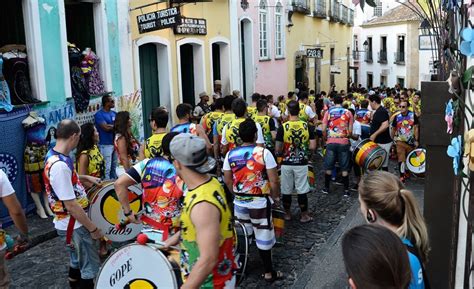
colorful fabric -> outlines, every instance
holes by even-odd
[[[355,112],[355,120],[359,122],[361,125],[364,124],[370,124],[370,112],[368,109],[362,108]]]
[[[335,107],[330,108],[326,114],[325,114],[323,122],[327,125],[327,134],[328,139],[327,143],[338,142],[338,141],[334,139],[344,139],[344,143],[349,142],[348,138],[350,134],[349,128],[353,121],[351,112],[343,107],[337,106],[333,106]]]
[[[85,150],[80,153],[81,155],[84,154],[88,156],[89,163],[88,166],[87,171],[87,175],[103,179],[105,178],[105,162],[104,158],[96,144],[89,150]],[[79,162],[77,162],[77,169],[79,172]]]
[[[219,140],[219,144],[221,142],[222,134],[224,127],[228,125],[227,124],[231,123],[235,118],[235,114],[231,113],[224,113],[221,118],[216,121],[214,125],[215,128],[214,135],[218,135]]]
[[[309,140],[314,138],[314,132],[310,131],[307,123],[299,120],[297,121],[290,121],[285,122],[279,129],[279,133],[277,135],[277,141],[283,141],[283,164],[288,165],[306,165],[309,155]]]
[[[271,150],[274,146],[271,131],[272,128],[275,129],[274,122],[273,125],[271,128],[270,122],[273,122],[272,118],[268,116],[264,115],[265,116],[257,115],[255,117],[254,115],[254,120],[257,124],[258,122],[262,128],[262,131],[265,143],[265,147]]]
[[[243,143],[239,135],[239,127],[242,122],[246,120],[245,118],[237,118],[239,119],[235,119],[225,127],[226,132],[225,133],[226,139],[228,143],[228,149],[230,150],[236,147],[241,145]]]
[[[226,200],[225,192],[217,179],[211,178],[209,181],[192,190],[189,190],[184,201],[181,217],[181,262],[180,262],[184,283],[201,254],[196,240],[196,233],[195,228],[191,220],[191,213],[194,206],[201,202],[207,202],[215,206],[220,212],[220,236],[218,261],[211,273],[205,280],[200,288],[223,288],[226,284],[232,280],[234,271],[236,267],[234,253],[235,234],[233,229],[231,212]]]
[[[234,210],[235,218],[241,223],[245,226],[247,232],[250,234],[253,232],[253,236],[255,237],[255,241],[258,249],[263,250],[271,250],[276,242],[275,234],[272,220],[271,211],[271,201],[267,198],[262,198],[265,202],[265,206],[258,208],[250,208],[240,203],[234,203]]]
[[[154,134],[148,138],[145,142],[144,154],[146,158],[152,158],[160,156],[163,154],[162,145],[162,141],[165,135],[166,135],[166,131],[162,133]]]
[[[186,133],[190,133],[194,135],[198,135],[197,134],[196,124],[188,122],[189,123],[178,124],[173,127],[170,131],[171,132]]]
[[[205,114],[201,119],[201,124],[205,131],[208,135],[212,132],[214,125],[218,119],[223,118],[221,117],[225,114],[222,112],[215,111]]]
[[[249,118],[253,118],[258,114],[257,107],[255,106],[248,106],[247,109],[247,114]]]
[[[71,158],[55,151],[52,149],[50,149],[46,156],[44,172],[45,189],[47,194],[51,209],[55,215],[55,220],[60,220],[65,218],[69,216],[63,202],[57,196],[55,192],[52,188],[49,177],[49,172],[52,166],[57,162],[64,162],[68,166],[72,173],[71,178],[71,183],[72,183],[77,203],[84,209],[88,209],[89,203],[86,192],[79,179],[79,176],[74,168],[74,164]]]
[[[415,113],[410,111],[408,111],[406,115],[401,114],[403,113],[398,113],[395,117],[393,121],[393,124],[397,131],[397,135],[395,138],[396,141],[400,141],[408,143],[413,143],[415,139],[414,138],[414,126],[416,125],[415,118]]]
[[[178,176],[174,167],[170,161],[162,157],[157,157],[152,159],[146,159],[136,164],[133,168],[134,173],[127,172],[137,183],[141,183],[143,190],[142,196],[144,207],[148,216],[159,223],[176,228],[179,227],[179,218],[181,213],[182,199],[186,190],[186,186],[180,177]]]

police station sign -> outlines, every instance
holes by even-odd
[[[206,35],[207,33],[207,24],[206,19],[192,18],[185,18],[183,17],[180,25],[175,26],[174,29],[174,33],[177,34],[187,34],[202,35]]]
[[[178,7],[173,7],[161,10],[144,14],[137,16],[138,27],[139,33],[144,33],[157,30],[173,27],[177,25],[181,24],[181,16],[180,11]]]

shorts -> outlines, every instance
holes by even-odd
[[[380,147],[386,151],[386,157],[382,165],[382,168],[387,168],[388,166],[389,161],[390,157],[390,150],[392,146],[393,143],[391,141],[390,143],[382,144],[378,144]]]
[[[325,170],[329,171],[334,169],[336,161],[338,162],[341,170],[342,171],[348,172],[350,168],[350,159],[352,155],[350,151],[350,144],[340,144],[330,143],[332,144],[327,144],[326,149],[326,153],[324,159],[324,166]]]
[[[280,179],[281,185],[281,194],[291,195],[296,189],[296,194],[304,194],[308,193],[311,189],[308,180],[308,165],[281,165],[281,175]]]
[[[406,158],[409,153],[414,150],[414,146],[412,146],[405,142],[399,141],[397,141],[396,144],[396,148],[398,160],[398,162],[405,162],[406,160]]]
[[[263,250],[271,250],[276,242],[275,234],[272,221],[271,210],[271,205],[267,205],[266,207],[262,208],[249,208],[241,203],[234,202],[234,214],[236,219],[244,225],[248,234],[252,234],[253,231],[256,242],[258,249]],[[268,204],[271,202],[267,199]]]

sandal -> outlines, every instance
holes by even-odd
[[[284,278],[284,274],[280,271],[276,271],[274,269],[271,273],[272,277],[271,278],[267,278],[266,279],[265,274],[266,273],[262,274],[263,279],[267,282],[269,283],[273,283],[274,281],[283,279]]]
[[[304,220],[300,219],[300,223],[304,223],[302,224],[307,223],[308,223],[314,220],[313,219],[313,218],[309,216],[308,219]]]

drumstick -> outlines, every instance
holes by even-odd
[[[115,225],[115,227],[117,230],[121,230],[126,228],[127,225],[131,223],[131,221],[128,217],[125,219],[120,221],[120,223]],[[144,210],[141,210],[135,214],[135,217],[138,218],[144,213]]]
[[[158,241],[151,239],[149,239],[147,235],[143,233],[140,233],[137,237],[137,243],[142,244],[140,245],[145,245],[148,243],[152,243],[160,246],[157,247],[160,249],[165,249],[164,244],[163,242]],[[174,249],[179,251],[181,249],[175,246],[169,246],[165,248],[168,249]]]

